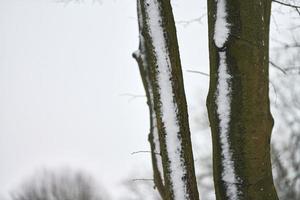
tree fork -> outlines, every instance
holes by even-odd
[[[271,6],[271,0],[208,0],[209,47],[210,57],[210,84],[207,105],[213,140],[213,154],[214,180],[217,200],[236,200],[240,199],[267,200],[278,200],[273,181],[270,154],[270,141],[273,124],[273,119],[270,112],[269,91],[269,67],[268,63],[269,53],[269,29]]]

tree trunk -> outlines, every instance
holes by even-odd
[[[207,101],[207,105],[212,133],[213,141],[213,158],[214,178],[217,200],[236,200],[240,199],[255,200],[274,200],[278,199],[273,183],[270,155],[270,141],[273,124],[273,119],[270,112],[269,91],[269,72],[268,68],[269,48],[269,29],[271,5],[271,0],[208,0],[209,45],[210,57],[210,86]]]
[[[145,21],[142,15],[142,11],[141,2],[137,0],[137,9],[139,29],[139,35],[140,39],[139,50],[133,53],[133,56],[136,60],[138,64],[140,73],[145,90],[147,99],[147,103],[149,108],[150,120],[150,132],[148,138],[150,145],[151,151],[152,165],[153,169],[154,183],[161,197],[165,196],[164,192],[163,171],[159,140],[159,135],[157,126],[156,117],[154,106],[153,90],[152,88],[149,67],[146,57],[146,46],[144,38],[142,35],[142,33]]]
[[[137,0],[140,34],[140,43],[139,50],[134,53],[134,56],[138,62],[148,101],[150,112],[150,116],[151,128],[149,138],[151,146],[154,175],[154,181],[163,199],[168,200],[197,200],[199,199],[194,168],[194,163],[188,120],[187,108],[179,54],[175,24],[169,0]]]

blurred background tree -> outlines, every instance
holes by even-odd
[[[299,4],[297,7],[297,1],[289,0],[291,1],[283,1],[287,4],[281,4],[277,2],[280,6],[275,9],[273,13],[276,27],[274,31],[272,52],[270,63],[270,65],[273,69],[273,73],[271,77],[273,92],[271,95],[272,105],[272,111],[276,117],[273,142],[273,171],[276,188],[280,199],[291,200],[300,199],[300,89],[299,85],[300,81],[300,23],[300,19]],[[289,20],[282,21],[282,18],[286,18],[287,15]]]
[[[80,171],[75,171],[68,169],[63,169],[54,171],[48,170],[42,170],[27,179],[17,188],[11,193],[11,199],[14,200],[108,200],[110,199],[104,189],[99,186],[91,176],[84,172]]]

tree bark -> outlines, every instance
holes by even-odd
[[[210,57],[210,84],[207,105],[213,140],[213,157],[214,179],[217,200],[236,200],[240,199],[263,200],[274,200],[278,199],[273,183],[270,154],[270,141],[273,124],[273,119],[270,112],[269,91],[269,68],[268,64],[269,54],[269,29],[271,5],[271,0],[208,0],[209,45]]]
[[[138,16],[140,32],[140,43],[139,50],[133,54],[139,65],[142,78],[147,95],[150,114],[151,129],[149,139],[151,145],[153,169],[154,173],[154,181],[163,199],[170,200],[197,200],[199,199],[194,168],[194,162],[189,128],[187,108],[185,96],[177,38],[174,20],[171,5],[169,0],[138,0]],[[158,148],[161,152],[156,152]],[[162,165],[162,170],[158,165]]]
[[[141,2],[138,0],[137,3],[137,9],[139,29],[139,35],[140,39],[139,43],[139,49],[133,53],[133,56],[136,60],[138,64],[140,73],[144,87],[147,99],[147,103],[149,108],[150,120],[150,132],[148,136],[148,140],[150,144],[151,152],[152,165],[153,171],[154,183],[159,193],[162,198],[166,195],[164,193],[163,171],[161,154],[159,140],[159,136],[156,119],[156,116],[154,108],[154,104],[153,91],[151,83],[150,72],[149,65],[146,58],[147,57],[146,52],[146,46],[144,38],[142,35],[143,28],[145,23],[145,21],[142,15],[142,11]]]

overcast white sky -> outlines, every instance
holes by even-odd
[[[121,195],[120,182],[135,170],[148,172],[151,168],[149,154],[129,155],[134,151],[149,149],[147,139],[148,129],[148,113],[145,98],[139,98],[129,101],[130,97],[122,96],[125,92],[140,95],[144,93],[137,66],[130,54],[138,48],[138,36],[135,0],[105,0],[101,4],[86,0],[86,3],[72,3],[68,4],[58,3],[54,0],[0,0],[0,140],[0,194],[6,194],[24,178],[40,167],[50,167],[67,166],[84,169],[92,174],[111,192],[112,187],[116,198]],[[186,27],[182,24],[178,24],[178,31],[183,68],[208,72],[207,39],[206,18],[202,19],[203,24],[193,23]],[[199,111],[199,103],[204,105],[208,79],[196,74],[184,73],[189,104],[192,111],[190,115]],[[177,21],[194,19],[206,13],[206,0],[191,0],[188,4],[177,1],[173,1]]]

